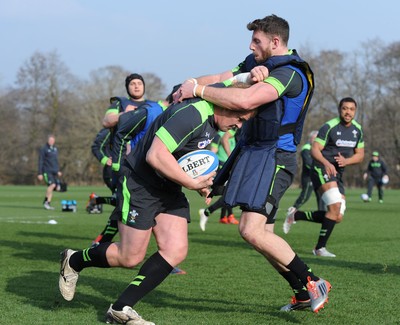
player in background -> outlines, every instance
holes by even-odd
[[[134,73],[127,76],[125,80],[125,86],[128,97],[119,97],[117,96],[110,98],[110,107],[108,108],[102,121],[104,128],[109,129],[110,134],[108,140],[109,150],[112,150],[114,134],[116,131],[116,127],[120,116],[125,113],[136,109],[137,107],[146,102],[155,103],[145,99],[145,82],[143,78],[140,74]],[[109,204],[115,207],[116,203],[115,195],[104,197],[99,196],[95,193],[90,193],[89,200],[86,208],[88,212],[99,210],[95,207],[104,204]],[[116,189],[116,176],[112,175],[111,187]],[[127,150],[131,150],[129,144],[127,146]],[[106,164],[112,163],[107,160]]]
[[[234,224],[236,225],[240,223],[234,216],[232,207],[226,205],[224,202],[223,196],[220,196],[217,201],[208,207],[204,209],[199,209],[200,225],[201,230],[205,231],[207,221],[208,223],[208,218],[215,210],[221,209],[220,218],[219,223],[226,224]],[[222,132],[220,131],[211,144],[211,151],[217,154],[219,161],[219,167],[220,169],[225,162],[236,145],[236,136],[237,130],[231,130],[227,132]]]
[[[383,191],[385,176],[388,180],[387,171],[387,167],[384,161],[381,159],[378,151],[373,151],[371,160],[369,161],[368,166],[366,171],[363,175],[363,179],[367,181],[367,192],[368,198],[363,202],[371,202],[373,187],[376,186],[378,190],[378,197],[379,203],[383,203],[383,197],[384,191]]]
[[[111,164],[112,164],[110,139],[111,135],[110,130],[106,128],[104,128],[99,131],[94,140],[91,147],[92,154],[93,154],[103,167],[103,180],[107,187],[110,189],[112,196],[108,197],[100,197],[93,193],[90,196],[89,200],[87,204],[86,209],[88,213],[102,213],[103,208],[103,204],[109,204],[115,206],[116,202],[114,194],[116,189],[116,183],[113,179]]]
[[[308,141],[302,146],[301,152],[302,165],[301,182],[301,191],[299,195],[292,206],[288,208],[287,214],[294,213],[296,211],[309,200],[313,191],[313,187],[310,175],[311,167],[312,163],[311,148],[313,142],[319,131],[314,130],[309,133]],[[317,205],[319,201],[317,196]]]
[[[285,220],[284,230],[287,234],[295,221],[307,221],[321,224],[321,228],[317,243],[312,253],[317,256],[330,257],[337,257],[326,249],[327,243],[331,235],[336,224],[342,221],[346,209],[345,190],[342,178],[346,166],[362,163],[364,156],[364,144],[362,126],[354,120],[357,109],[357,103],[352,97],[346,97],[341,99],[337,109],[340,116],[326,122],[320,129],[313,143],[311,151],[313,162],[311,176],[314,188],[318,191],[320,199],[326,207],[326,209],[306,213],[302,211],[297,211],[288,215]]]
[[[59,165],[58,156],[58,150],[55,144],[55,135],[49,135],[46,144],[41,148],[39,152],[38,171],[38,175],[37,177],[40,182],[44,180],[47,186],[46,193],[45,197],[43,201],[43,205],[46,210],[54,210],[54,207],[51,206],[51,202],[54,190],[56,190],[57,184],[60,183],[59,179],[62,175]]]

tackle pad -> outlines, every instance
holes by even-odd
[[[250,210],[257,210],[264,209],[266,204],[276,167],[276,145],[272,144],[267,146],[250,146],[242,147],[238,158],[237,158],[226,187],[224,198],[225,203],[230,206],[240,206]]]

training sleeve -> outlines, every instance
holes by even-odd
[[[114,171],[118,171],[120,167],[121,161],[124,156],[126,152],[126,144],[140,132],[144,128],[146,124],[147,114],[147,110],[144,106],[132,111],[130,111],[125,113],[120,116],[114,136],[112,146],[112,168]]]

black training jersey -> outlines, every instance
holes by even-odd
[[[301,150],[302,166],[302,172],[304,176],[306,176],[310,174],[310,171],[313,160],[311,154],[311,145],[308,141],[306,144],[304,144]]]
[[[340,118],[337,117],[324,124],[319,131],[315,141],[323,145],[322,156],[335,166],[336,170],[340,171],[345,168],[339,168],[334,158],[340,154],[346,158],[353,156],[355,148],[364,148],[363,132],[360,124],[353,120],[351,125],[347,127],[342,124]],[[314,160],[314,164],[320,167],[320,163]]]
[[[385,175],[387,174],[387,169],[386,165],[383,160],[379,159],[380,160],[375,161],[371,159],[368,165],[367,169],[367,173],[369,173],[369,175],[375,179],[380,179]]]
[[[40,149],[39,153],[38,174],[38,175],[42,175],[45,173],[57,173],[61,170],[59,168],[58,157],[58,152],[57,147],[48,145],[47,143]]]
[[[126,162],[131,166],[136,176],[143,178],[150,185],[157,188],[180,188],[181,186],[159,175],[146,161],[146,154],[156,136],[162,141],[177,160],[185,154],[192,151],[206,148],[212,141],[218,130],[214,120],[214,108],[213,104],[199,99],[190,99],[178,104],[171,105],[160,115],[156,119],[151,125],[145,135],[132,150],[126,158]]]
[[[99,162],[104,166],[111,155],[110,144],[110,130],[106,128],[102,128],[98,133],[91,147],[92,154],[94,155]]]

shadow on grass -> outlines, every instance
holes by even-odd
[[[89,239],[87,238],[89,237],[68,235],[50,232],[37,232],[21,231],[17,233],[18,236],[29,237],[47,238],[59,240],[83,240],[85,241]]]
[[[55,312],[60,311],[77,312],[81,313],[83,308],[94,307],[97,311],[97,317],[100,322],[104,321],[106,311],[117,295],[126,287],[126,283],[112,279],[112,275],[105,279],[88,275],[81,276],[79,280],[76,293],[73,301],[69,302],[64,300],[60,294],[58,288],[58,273],[54,272],[38,271],[33,271],[23,275],[9,278],[6,288],[6,292],[18,296],[22,304],[29,305],[47,311]],[[188,312],[198,313],[198,312],[211,314],[220,313],[226,313],[228,316],[233,310],[237,313],[243,314],[247,314],[252,318],[263,315],[297,323],[299,321],[288,313],[277,312],[277,307],[272,306],[268,307],[261,303],[248,303],[244,304],[237,301],[237,297],[233,297],[229,299],[213,298],[204,298],[197,296],[182,299],[182,295],[178,292],[174,293],[156,289],[142,299],[141,303],[145,305],[149,305],[155,310],[158,308],[174,309]],[[91,293],[86,293],[90,290]]]
[[[98,277],[88,276],[80,277],[78,285],[77,292],[73,301],[69,302],[65,301],[59,292],[58,285],[58,272],[32,271],[21,276],[9,278],[6,288],[6,291],[21,298],[22,303],[36,307],[46,311],[54,311],[66,309],[70,310],[79,309],[89,306],[98,306],[99,310],[98,316],[99,320],[104,321],[105,312],[109,306],[112,297],[115,297],[115,293],[122,290],[126,287],[126,283],[109,279],[99,279]],[[82,292],[89,286],[93,286],[100,291],[95,294],[89,294]],[[78,290],[80,286],[83,290]]]
[[[19,212],[21,209],[38,210],[48,211],[44,209],[43,205],[37,206],[38,205],[32,206],[14,205],[7,205],[1,204],[0,207],[3,208],[10,208],[14,209],[14,208],[18,210]],[[49,211],[50,212],[54,212],[53,210],[49,210]]]
[[[400,275],[400,264],[396,265],[393,264],[391,265],[375,263],[364,263],[360,262],[352,261],[341,260],[336,258],[335,259],[331,258],[302,258],[304,262],[305,262],[309,265],[318,265],[342,268],[343,269],[357,270],[374,275],[380,275],[387,274]]]
[[[54,262],[58,263],[60,258],[60,252],[64,250],[66,247],[57,246],[44,242],[39,243],[25,242],[20,240],[18,241],[0,241],[0,246],[4,248],[6,247],[14,249],[10,255],[14,258],[21,259],[21,263],[29,263],[29,261],[45,261]],[[54,243],[60,242],[58,241],[66,238],[79,240],[83,238],[78,237],[59,235],[54,234],[50,237],[55,239]],[[48,236],[48,233],[44,233],[43,236]]]

